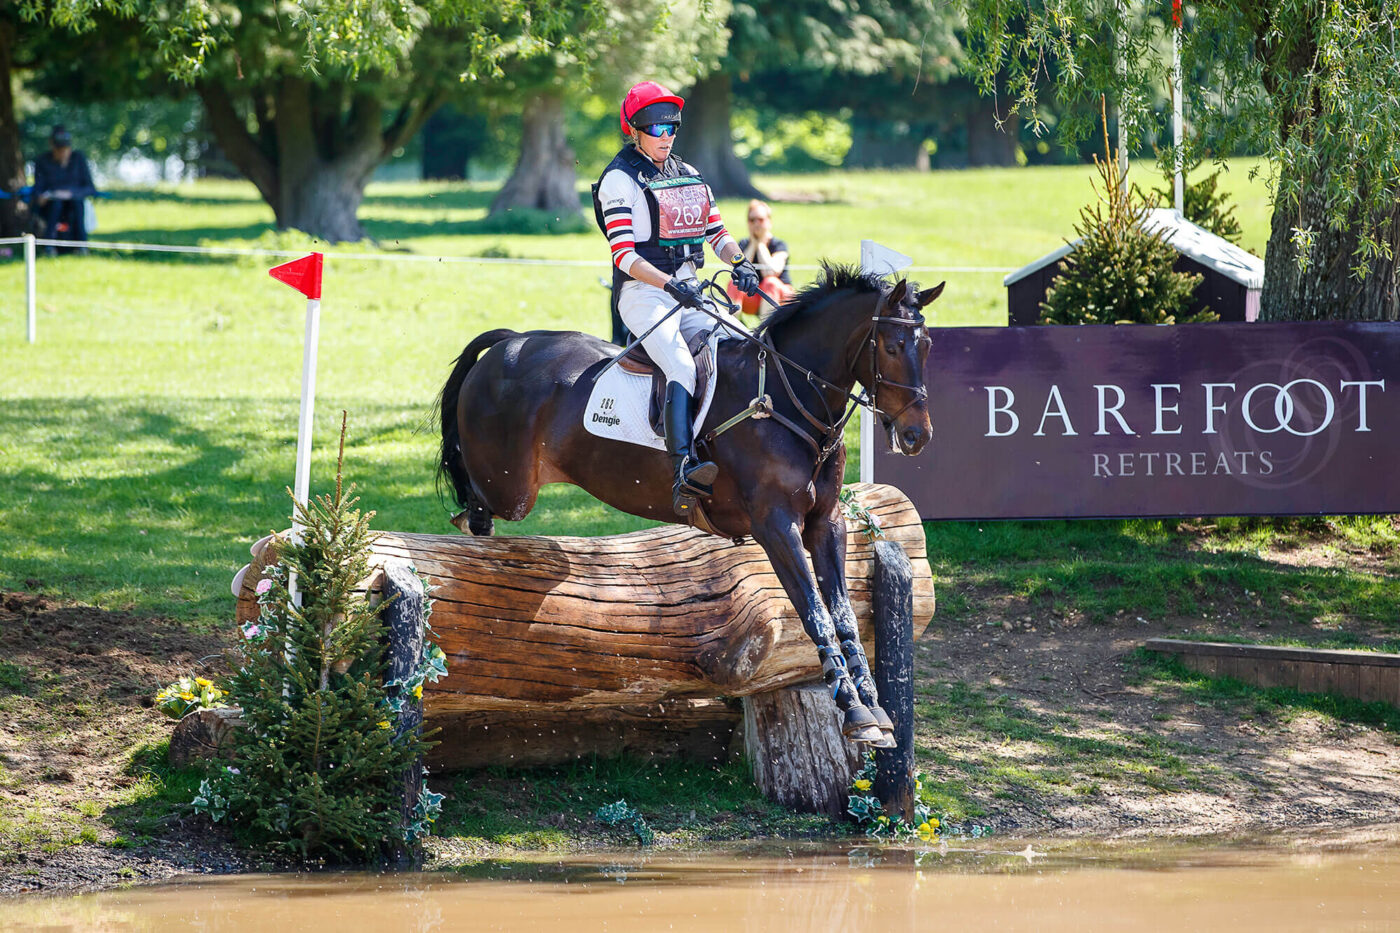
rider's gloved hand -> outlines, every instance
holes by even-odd
[[[741,257],[734,262],[732,280],[736,288],[747,296],[756,296],[760,290],[760,278],[752,263]]]
[[[679,279],[673,276],[664,286],[665,291],[676,299],[683,305],[699,309],[704,307],[703,291],[697,279]]]

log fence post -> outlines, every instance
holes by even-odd
[[[382,613],[389,635],[387,680],[401,682],[412,676],[422,662],[427,599],[423,584],[407,560],[389,559],[384,562],[382,582],[384,605]],[[414,759],[401,775],[400,834],[411,825],[424,786],[422,757]],[[385,856],[390,863],[400,867],[422,868],[423,858],[421,838],[410,843],[400,839],[386,846]],[[403,696],[404,704],[398,719],[397,736],[420,734],[423,722],[423,705],[421,699]]]
[[[897,747],[876,751],[877,774],[873,790],[884,806],[885,813],[912,821],[916,802],[913,729],[914,711],[913,673],[913,569],[904,548],[897,541],[881,540],[874,543],[874,580],[872,588],[874,647],[873,675],[882,704],[893,720]]]

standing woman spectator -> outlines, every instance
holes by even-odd
[[[788,268],[789,249],[786,243],[772,236],[772,214],[768,203],[758,199],[749,201],[747,219],[750,236],[738,241],[744,256],[756,269],[761,278],[761,290],[780,305],[795,295]],[[745,296],[731,283],[728,290],[730,301],[739,301],[742,312],[748,314],[762,314],[768,306],[757,295]]]

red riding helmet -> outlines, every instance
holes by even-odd
[[[684,100],[656,82],[644,81],[633,86],[623,99],[620,110],[620,124],[622,133],[627,136],[634,127],[638,128],[664,122],[679,122]]]

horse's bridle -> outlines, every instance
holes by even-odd
[[[704,438],[707,442],[749,417],[772,418],[805,440],[817,454],[814,476],[836,448],[842,443],[845,426],[858,408],[865,408],[880,417],[887,427],[911,406],[928,399],[927,387],[899,383],[884,377],[879,368],[878,342],[879,326],[885,324],[925,328],[926,322],[921,315],[909,318],[880,314],[886,309],[890,291],[882,294],[866,329],[846,364],[846,369],[853,372],[856,359],[868,345],[870,353],[872,387],[864,387],[857,395],[787,358],[773,345],[771,333],[766,331],[759,337],[742,330],[738,333],[759,346],[759,386],[757,396],[745,410],[706,434]],[[802,426],[772,409],[771,398],[764,393],[768,354],[774,357],[778,374],[789,399],[800,414],[819,433],[815,438]],[[807,383],[814,388],[826,411],[825,421],[815,415],[800,401],[786,371],[787,367],[801,373]],[[892,415],[878,407],[878,389],[882,385],[911,391],[911,398]],[[842,415],[837,419],[826,397],[826,389],[833,389],[845,396]],[[707,284],[731,313],[736,308],[715,280],[724,270],[720,270]],[[922,339],[928,340],[926,330]]]

